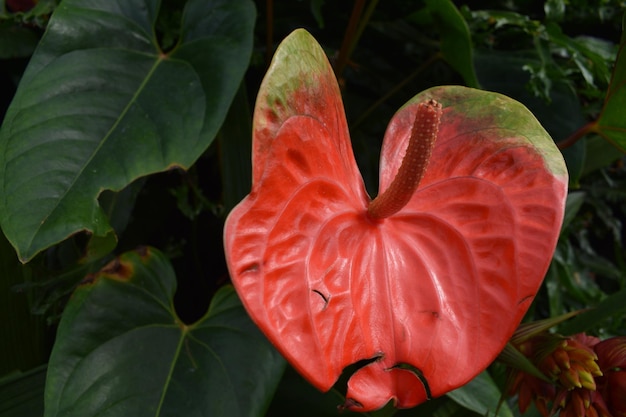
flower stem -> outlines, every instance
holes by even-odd
[[[380,220],[395,214],[407,204],[415,192],[426,170],[437,137],[442,111],[441,104],[432,99],[418,105],[414,122],[405,155],[394,179],[387,189],[376,197],[369,205],[368,214],[370,218]]]
[[[350,54],[356,42],[355,34],[357,33],[358,24],[365,4],[365,0],[355,0],[352,12],[342,43],[335,65],[335,73],[337,78],[340,79],[343,71],[348,62]]]
[[[564,140],[557,143],[557,147],[561,150],[565,149],[575,144],[579,140],[586,135],[593,132],[597,132],[597,119],[596,121],[590,122],[584,125]]]
[[[351,124],[350,129],[355,130],[360,124],[364,122],[375,109],[385,102],[391,97],[401,91],[412,80],[417,77],[426,69],[438,60],[442,60],[442,54],[439,52],[431,56],[425,61],[414,71],[408,76],[392,88],[382,97],[369,107]]]

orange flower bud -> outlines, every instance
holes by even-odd
[[[563,417],[612,417],[619,416],[626,417],[626,414],[611,414],[603,396],[596,390],[598,378],[602,376],[604,370],[599,365],[600,353],[596,354],[595,345],[600,346],[599,351],[607,351],[606,356],[612,358],[609,365],[615,371],[614,363],[621,363],[622,358],[626,364],[626,349],[617,344],[602,345],[597,338],[581,334],[570,337],[566,337],[543,331],[527,335],[519,345],[518,349],[542,372],[553,381],[553,384],[519,370],[509,392],[518,394],[518,405],[523,413],[532,402],[544,417],[558,414]],[[619,378],[623,376],[626,387],[626,373],[621,372],[621,367]],[[619,385],[619,382],[607,382],[606,385]],[[626,398],[625,394],[620,391],[618,398]],[[616,371],[611,375],[616,376]]]
[[[577,371],[573,369],[565,369],[559,376],[559,381],[566,389],[583,388]]]
[[[562,345],[552,353],[552,357],[553,357],[555,361],[561,369],[570,369],[570,362],[568,352],[564,349],[567,345],[567,341],[564,341]]]

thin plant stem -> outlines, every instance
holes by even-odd
[[[360,21],[359,25],[349,48],[348,53],[348,58],[351,56],[362,34],[367,26],[372,15],[377,5],[378,0],[372,0],[368,5],[368,6]]]
[[[342,43],[335,65],[335,73],[337,78],[339,79],[348,62],[351,51],[354,47],[354,38],[357,31],[359,21],[365,4],[365,0],[356,0],[352,12]]]
[[[557,147],[561,150],[565,149],[575,144],[576,142],[589,133],[596,132],[597,130],[597,120],[588,123],[584,125],[567,138],[557,143],[556,142]]]
[[[383,96],[368,108],[351,124],[351,128],[355,129],[368,118],[371,113],[378,107],[402,89],[407,84],[423,72],[428,67],[441,58],[441,54],[438,52],[430,57],[429,59],[424,62],[414,71],[407,77],[390,90]]]

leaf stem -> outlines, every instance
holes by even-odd
[[[363,112],[351,125],[352,130],[356,129],[360,124],[364,122],[373,111],[383,103],[402,89],[408,83],[419,75],[429,66],[442,57],[440,53],[436,53],[423,63],[414,71],[402,81],[396,85],[383,96],[374,103]]]
[[[353,7],[352,13],[349,20],[339,53],[335,62],[335,72],[337,79],[341,78],[341,75],[347,64],[350,55],[356,43],[356,37],[358,25],[365,4],[365,0],[356,0]]]
[[[557,143],[556,142],[557,147],[561,150],[565,149],[575,144],[579,140],[586,135],[593,132],[597,132],[597,119],[584,125],[573,133],[567,138]]]
[[[360,21],[359,25],[357,29],[352,42],[348,51],[348,58],[351,56],[365,28],[368,24],[372,14],[376,7],[379,0],[372,0],[368,5],[368,6]]]

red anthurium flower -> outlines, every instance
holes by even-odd
[[[366,192],[352,152],[340,91],[323,50],[307,32],[298,29],[280,45],[260,90],[255,110],[253,134],[253,183],[251,192],[230,214],[225,227],[225,249],[232,280],[252,318],[294,367],[320,390],[329,390],[345,367],[370,359],[350,377],[345,408],[364,411],[380,408],[392,399],[397,407],[410,407],[465,384],[491,363],[513,333],[539,287],[555,247],[563,215],[567,175],[562,157],[545,131],[522,105],[501,95],[460,87],[440,87],[421,93],[399,110],[387,128],[381,157],[379,197],[372,201]]]

